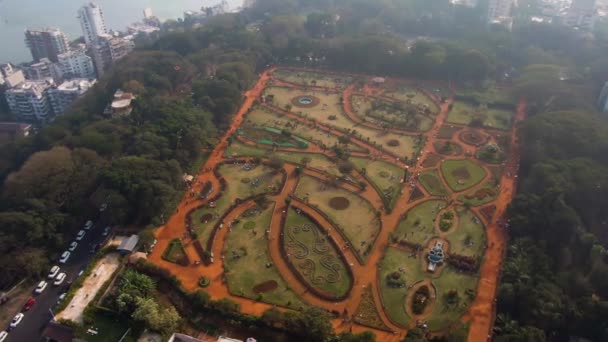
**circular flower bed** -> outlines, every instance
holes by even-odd
[[[476,131],[472,130],[465,130],[459,134],[460,139],[465,143],[469,145],[478,146],[480,146],[487,142],[487,137],[480,133]]]
[[[203,288],[208,287],[210,283],[210,279],[204,276],[199,278],[198,285]]]
[[[331,207],[336,210],[344,210],[348,208],[350,204],[350,202],[347,198],[343,197],[334,197],[330,199],[329,203],[330,207]]]
[[[302,95],[304,96],[300,96],[294,97],[291,101],[292,105],[297,107],[304,108],[309,108],[317,106],[320,102],[320,99],[314,96],[308,95]]]
[[[398,140],[394,139],[390,140],[387,143],[388,146],[395,147],[400,145],[400,142]]]

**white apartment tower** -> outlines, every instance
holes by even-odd
[[[97,40],[99,36],[107,34],[107,30],[104,19],[102,9],[98,5],[93,2],[91,2],[80,8],[78,12],[78,16],[81,26],[84,35],[85,43],[90,46],[94,44]]]
[[[96,77],[92,58],[86,55],[84,48],[78,49],[58,55],[58,61],[56,65],[63,79],[76,78],[92,79]]]
[[[68,51],[69,47],[68,38],[60,30],[47,28],[42,30],[33,30],[29,29],[25,31],[25,40],[26,44],[30,50],[34,61],[37,62],[44,58],[50,59],[53,63],[57,61],[57,55]]]
[[[16,115],[22,120],[31,122],[36,121],[45,122],[49,120],[53,112],[50,102],[47,95],[48,90],[53,86],[53,81],[51,79],[43,81],[25,81],[10,89],[5,92],[5,96],[12,113]]]
[[[51,106],[55,115],[59,116],[65,113],[77,99],[84,95],[96,82],[96,80],[82,79],[72,79],[48,90],[48,95]]]

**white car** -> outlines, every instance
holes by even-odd
[[[91,227],[92,229],[93,223],[91,220],[89,220],[85,223],[84,228],[85,230],[89,230]]]
[[[60,273],[57,277],[54,282],[54,286],[55,285],[57,286],[62,284],[66,277],[67,276],[66,273]]]
[[[71,252],[75,250],[77,248],[78,244],[78,243],[74,241],[75,242],[72,242],[69,246],[68,250]]]
[[[109,235],[111,228],[112,227],[109,226],[105,227],[102,233],[102,237],[103,235],[104,237],[108,235]]]
[[[60,269],[60,267],[58,266],[53,266],[50,270],[48,276],[49,279],[51,279],[55,278],[58,273],[59,273]]]
[[[81,241],[84,237],[86,233],[84,230],[80,230],[77,234],[76,239],[76,241]]]
[[[0,342],[6,341],[4,340],[7,338],[8,334],[9,333],[5,331],[1,331],[0,334]]]
[[[69,251],[65,251],[61,256],[59,263],[64,264],[67,262],[71,254]]]
[[[99,210],[100,212],[104,212],[107,208],[108,207],[107,203],[103,203],[100,207]]]
[[[46,288],[48,284],[46,281],[40,281],[35,290],[36,295],[37,294],[41,294]]]
[[[60,294],[58,298],[57,303],[58,304],[66,297],[67,293],[65,292],[61,294],[61,296]]]
[[[18,313],[13,319],[10,324],[10,328],[16,328],[23,319],[24,315],[23,313]]]

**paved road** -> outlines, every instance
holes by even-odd
[[[66,292],[70,286],[67,284],[76,279],[79,272],[85,268],[90,261],[94,254],[90,251],[92,245],[102,242],[106,238],[101,235],[104,227],[99,219],[80,242],[76,250],[71,254],[70,258],[66,264],[60,266],[58,262],[54,262],[61,267],[60,272],[65,272],[67,276],[63,284],[55,287],[49,279],[43,279],[50,283],[41,295],[31,295],[36,299],[36,303],[29,311],[25,312],[25,316],[19,325],[10,332],[5,342],[34,342],[42,340],[41,335],[43,330],[52,317],[51,311],[56,305],[60,294]],[[3,330],[8,330],[8,327],[0,327]]]

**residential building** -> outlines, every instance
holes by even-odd
[[[41,61],[22,65],[22,69],[25,75],[26,79],[34,81],[39,80],[44,80],[50,78],[56,81],[60,78],[60,76],[54,64],[48,58],[43,58],[39,60]]]
[[[487,21],[492,22],[498,20],[505,20],[501,18],[506,18],[511,17],[511,13],[513,4],[514,4],[514,0],[489,0],[488,5]]]
[[[23,71],[19,69],[13,67],[10,63],[0,65],[0,74],[2,74],[6,87],[11,88],[25,81],[25,77]]]
[[[85,48],[83,47],[76,50],[71,51],[58,55],[58,61],[56,66],[63,79],[78,78],[84,78],[89,79],[96,78],[95,69],[93,63],[93,59],[85,53]]]
[[[134,44],[131,40],[119,37],[114,37],[110,35],[102,35],[91,49],[98,78],[101,77],[111,66],[115,62],[123,58],[131,52],[134,48]]]
[[[103,11],[98,5],[93,2],[90,2],[78,10],[78,18],[80,22],[86,45],[92,46],[97,41],[99,36],[104,35],[108,33],[103,15]]]
[[[565,23],[570,26],[587,31],[593,30],[595,19],[597,15],[596,0],[573,0],[571,5],[566,14]]]
[[[52,108],[47,96],[47,92],[54,84],[52,79],[40,81],[25,81],[5,91],[5,96],[11,111],[14,114],[20,119],[29,122],[37,121],[44,122],[48,121],[52,115]]]
[[[57,56],[62,53],[69,51],[69,44],[67,36],[57,29],[52,29],[49,28],[41,30],[25,30],[25,40],[27,45],[31,52],[33,61],[38,62],[45,57],[53,62],[57,62]]]
[[[48,90],[48,95],[54,114],[57,116],[64,114],[77,99],[85,94],[97,81],[93,80],[81,78],[79,79],[74,79],[68,80],[57,86],[53,87]]]

